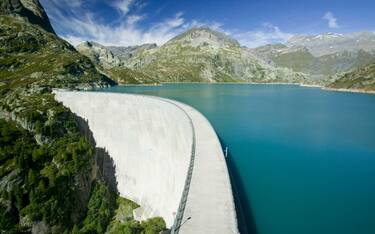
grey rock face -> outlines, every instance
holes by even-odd
[[[32,230],[32,234],[47,234],[51,233],[51,229],[50,228],[45,222],[41,221],[42,222],[39,222],[33,225]]]
[[[306,47],[314,56],[318,57],[331,54],[345,52],[343,51],[351,52],[355,52],[361,50],[368,52],[375,51],[375,34],[370,32],[360,32],[356,33],[344,34],[328,33],[320,35],[310,36],[296,36],[291,38],[286,44],[289,48]]]
[[[126,61],[130,59],[136,55],[141,51],[152,49],[158,46],[155,44],[146,44],[138,46],[123,47],[111,46],[104,46],[98,43],[94,42],[84,42],[76,46],[76,49],[82,54],[88,57],[96,64],[101,66],[106,69],[108,69],[116,67],[120,67],[125,65]]]
[[[120,47],[115,46],[111,46],[105,47],[116,56],[122,60],[126,60],[131,58],[137,54],[139,52],[143,50],[147,50],[156,48],[158,46],[155,44],[145,44],[138,46]]]
[[[311,36],[296,36],[291,38],[285,45],[281,44],[275,45],[268,45],[253,49],[252,50],[257,56],[267,62],[276,66],[290,68],[297,72],[301,72],[307,74],[310,78],[317,77],[320,79],[326,79],[330,76],[357,68],[365,65],[371,62],[375,57],[375,34],[370,32],[359,32],[361,33],[343,34],[339,34],[329,33],[321,35]]]
[[[85,55],[90,58],[93,62],[100,65],[105,68],[107,68],[116,67],[121,65],[121,60],[116,56],[109,50],[106,47],[94,42],[85,42],[80,44],[75,48],[80,52],[80,53]]]
[[[40,26],[45,30],[49,32],[54,33],[54,31],[46,13],[41,5],[38,0],[2,0],[0,4],[0,15],[15,15],[25,19],[32,24],[36,24]]]
[[[210,45],[214,47],[220,47],[239,46],[240,44],[235,40],[231,38],[225,34],[217,31],[211,30],[210,28],[204,27],[200,27],[202,28],[193,28],[173,38],[169,41],[168,40],[167,44],[179,43],[177,44],[188,44],[194,46],[206,45]]]

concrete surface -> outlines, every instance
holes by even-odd
[[[180,233],[185,234],[220,234],[239,233],[237,225],[236,214],[231,185],[228,171],[222,148],[216,133],[209,122],[200,112],[189,106],[181,103],[175,102],[178,105],[183,108],[192,120],[195,129],[196,141],[194,166],[193,173],[184,214],[183,223],[188,217],[192,217],[184,223],[180,228]]]
[[[141,205],[142,209],[137,210],[136,214],[139,219],[145,219],[157,216],[163,217],[169,228],[173,225],[184,188],[191,156],[193,133],[190,119],[194,128],[196,141],[194,163],[186,204],[183,214],[183,221],[192,217],[178,229],[182,234],[197,233],[213,234],[220,233],[238,233],[235,209],[229,177],[226,164],[220,143],[214,130],[205,117],[193,108],[184,104],[170,100],[153,97],[127,94],[104,93],[96,92],[76,92],[54,91],[56,100],[60,101],[78,115],[87,120],[98,146],[107,149],[109,154],[113,159],[116,167],[116,176],[118,183],[118,189],[121,195],[134,201]]]

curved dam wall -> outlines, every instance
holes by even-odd
[[[186,177],[191,156],[192,138],[192,132],[189,120],[185,113],[174,106],[159,100],[142,96],[91,92],[65,92],[55,91],[55,98],[69,108],[77,115],[87,120],[94,137],[97,146],[106,149],[114,162],[117,182],[117,188],[121,196],[132,200],[141,205],[143,211],[140,215],[142,219],[158,216],[163,217],[167,225],[172,226],[180,201]]]
[[[220,143],[214,129],[203,115],[190,106],[171,100],[155,97],[137,95],[93,92],[82,92],[54,91],[56,99],[64,104],[80,117],[88,121],[88,125],[93,134],[97,147],[105,148],[115,164],[115,171],[117,183],[117,188],[121,196],[131,199],[141,205],[141,209],[135,212],[138,219],[145,219],[157,216],[163,217],[168,227],[172,227],[172,233],[205,233],[238,233],[236,214],[232,191],[227,167]]]

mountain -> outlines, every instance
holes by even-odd
[[[76,46],[77,51],[86,56],[96,64],[106,69],[112,68],[113,67],[117,67],[123,64],[122,60],[116,55],[116,56],[107,48],[106,47],[94,42],[85,42]]]
[[[152,49],[157,47],[157,45],[153,43],[154,44],[145,44],[137,46],[122,47],[116,46],[111,46],[105,47],[116,56],[122,60],[126,60],[131,58],[141,51],[146,50]]]
[[[290,68],[297,72],[303,73],[311,79],[320,80],[323,82],[330,76],[363,66],[371,62],[375,57],[375,34],[368,32],[347,34],[347,35],[330,33],[312,36],[293,36],[286,44],[270,45],[263,46],[253,50],[258,57],[276,66]]]
[[[22,19],[30,23],[38,25],[48,32],[55,33],[51,25],[47,15],[38,0],[2,0],[0,4],[0,15],[6,15],[17,16]]]
[[[236,40],[231,38],[224,33],[212,30],[206,27],[202,27],[198,28],[193,28],[173,38],[165,44],[172,44],[189,45],[194,47],[201,46],[210,46],[216,48],[223,48],[238,47],[241,45]]]
[[[247,48],[243,47],[236,41],[223,33],[212,30],[208,28],[193,28],[175,37],[160,47],[150,46],[146,46],[136,47],[135,53],[130,56],[120,56],[113,51],[113,47],[98,46],[98,48],[106,48],[105,54],[111,54],[111,56],[100,56],[97,49],[93,48],[88,50],[82,48],[87,42],[77,46],[77,49],[87,56],[99,66],[104,67],[108,61],[108,57],[114,56],[121,61],[120,64],[116,63],[111,63],[112,69],[114,66],[118,72],[124,69],[152,78],[147,80],[153,83],[158,82],[301,82],[305,77],[287,68],[278,68],[270,65],[254,56]],[[110,70],[107,66],[105,73],[111,74]],[[118,78],[112,77],[114,79],[119,80]]]
[[[375,59],[373,62],[367,65],[353,70],[342,75],[340,75],[338,79],[332,83],[328,85],[328,88],[339,89],[344,89],[364,91],[375,91]]]
[[[132,69],[125,66],[126,61],[134,56],[138,53],[145,50],[151,49],[156,47],[156,44],[147,44],[139,46],[125,47],[117,47],[111,46],[107,47],[94,42],[84,42],[76,46],[76,49],[82,54],[88,57],[96,66],[102,73],[106,74],[114,80],[120,84],[131,84],[154,83],[158,83],[158,81],[150,76],[141,71],[137,71]]]
[[[371,32],[359,32],[355,33],[343,34],[332,33],[328,33],[319,35],[305,36],[296,36],[289,39],[286,44],[290,48],[296,48],[305,47],[316,57],[343,52],[345,51],[350,52],[355,52],[359,50],[370,52],[375,50],[375,34]]]

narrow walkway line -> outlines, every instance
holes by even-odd
[[[173,226],[171,228],[171,234],[178,234],[181,226],[182,224],[182,220],[184,216],[184,212],[189,192],[192,176],[194,167],[195,153],[196,141],[195,130],[193,122],[191,118],[187,112],[180,106],[176,104],[176,103],[163,98],[155,97],[151,97],[152,98],[160,100],[164,102],[166,102],[176,107],[185,113],[185,114],[189,120],[190,125],[192,130],[192,140],[191,157],[188,170],[187,175],[185,182],[184,188],[179,206]],[[150,97],[145,95],[145,97]]]

